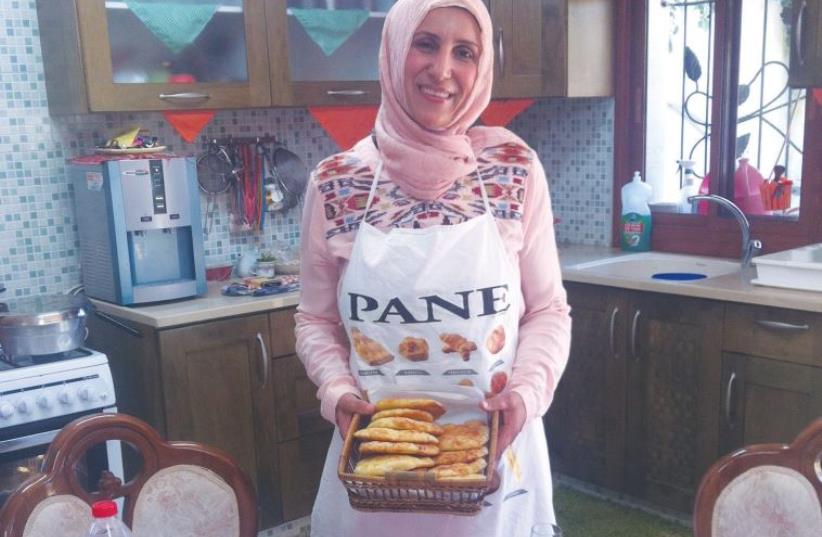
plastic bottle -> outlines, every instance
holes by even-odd
[[[117,518],[117,504],[109,499],[95,502],[92,506],[92,515],[94,519],[88,533],[88,537],[132,537],[131,531],[122,521]]]
[[[635,171],[633,176],[632,181],[623,186],[621,191],[622,207],[622,213],[620,231],[622,251],[650,251],[651,223],[651,212],[648,204],[652,191],[652,187],[643,181],[639,171]]]
[[[696,161],[688,160],[679,160],[678,163],[683,172],[683,182],[680,191],[679,212],[693,214],[698,212],[697,204],[693,204],[687,200],[690,197],[696,195],[700,192],[700,186],[697,182],[693,170]]]

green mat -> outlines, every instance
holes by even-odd
[[[563,531],[563,537],[691,537],[692,533],[690,529],[639,510],[626,507],[571,489],[566,486],[558,486],[554,493],[554,503],[557,519]]]

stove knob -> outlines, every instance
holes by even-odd
[[[18,411],[22,414],[28,414],[33,408],[32,402],[28,399],[22,399],[16,403],[16,407]]]
[[[94,401],[95,397],[94,390],[89,386],[84,386],[78,390],[78,395],[80,400],[88,402]]]
[[[59,393],[58,398],[59,402],[65,405],[71,404],[72,398],[71,394],[67,391],[63,391]]]
[[[47,396],[43,395],[42,395],[37,398],[37,405],[44,409],[49,409],[52,405],[51,401]]]
[[[106,401],[108,398],[108,394],[106,391],[102,391],[99,395],[100,400],[102,401]]]
[[[10,403],[6,402],[2,402],[0,405],[0,417],[5,419],[9,418],[14,414],[15,410],[14,406]]]

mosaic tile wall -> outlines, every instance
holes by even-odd
[[[65,160],[82,153],[110,136],[119,127],[140,123],[175,151],[199,151],[201,144],[189,145],[182,141],[159,113],[121,114],[98,114],[53,118],[49,117],[34,0],[3,0],[0,4],[0,282],[8,288],[6,296],[62,292],[80,283],[77,236],[74,220],[72,195]],[[561,99],[541,101],[511,123],[510,127],[538,150],[551,184],[555,215],[561,219],[556,231],[561,242],[609,244],[611,233],[611,198],[613,101],[609,99],[567,100]],[[203,133],[202,140],[228,135],[242,136],[269,134],[277,136],[310,167],[338,149],[305,109],[268,109],[264,110],[220,111]],[[299,240],[299,210],[267,219],[262,233],[234,234],[229,231],[226,194],[218,197],[213,227],[205,242],[207,266],[232,263],[251,246],[267,249],[282,243],[296,245]],[[200,200],[205,210],[206,197]]]

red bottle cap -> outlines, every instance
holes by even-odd
[[[92,516],[95,518],[106,518],[111,517],[116,515],[118,510],[117,505],[114,501],[108,500],[102,500],[95,502],[92,506]]]

